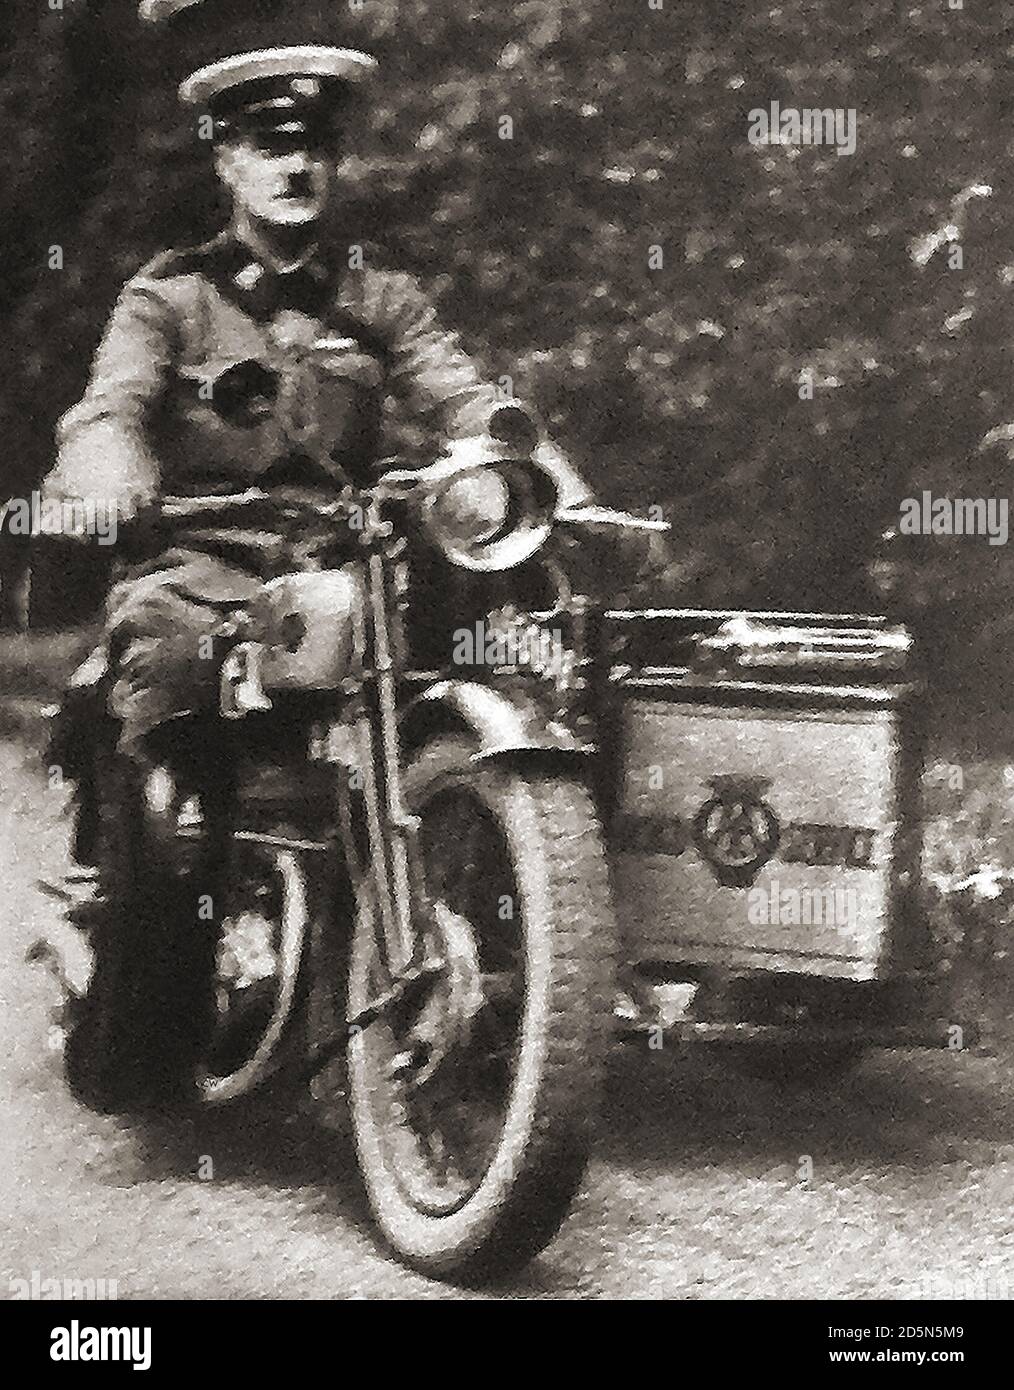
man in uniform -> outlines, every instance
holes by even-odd
[[[121,527],[168,495],[234,495],[255,487],[273,500],[218,513],[213,524],[189,532],[113,586],[107,609],[109,704],[122,729],[121,748],[136,750],[144,733],[191,704],[195,686],[210,676],[206,639],[269,578],[303,562],[327,540],[282,504],[296,497],[336,495],[346,477],[365,482],[384,458],[406,463],[478,456],[497,417],[497,396],[439,321],[415,278],[359,261],[324,235],[350,103],[377,68],[374,58],[329,43],[328,6],[266,0],[142,0],[141,15],[163,25],[170,48],[184,63],[180,97],[212,131],[215,171],[230,195],[233,216],[227,229],[204,247],[160,254],[125,283],[106,329],[84,397],[59,423],[57,463],[43,485],[49,497],[98,498],[114,506]],[[327,449],[314,448],[314,424],[302,406],[321,371],[339,382]],[[545,441],[536,456],[558,479],[564,503],[587,500],[585,484]],[[91,685],[104,660],[99,656],[80,674],[79,684]]]

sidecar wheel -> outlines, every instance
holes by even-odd
[[[520,1266],[544,1247],[557,1231],[581,1182],[603,1085],[603,1070],[609,1044],[615,932],[603,844],[594,805],[585,787],[564,778],[471,761],[472,746],[463,738],[439,738],[422,749],[405,774],[405,800],[420,820],[419,844],[434,911],[430,948],[450,965],[463,995],[471,1000],[470,1028],[444,1054],[444,1060],[426,1080],[427,1050],[453,988],[442,975],[426,1001],[406,1013],[392,1008],[361,1029],[353,1028],[349,1046],[350,1103],[359,1164],[376,1221],[400,1257],[425,1272],[458,1277],[486,1276]],[[372,909],[364,901],[354,935],[349,988],[351,1018],[381,993]]]

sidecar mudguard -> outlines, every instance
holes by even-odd
[[[555,762],[587,758],[597,751],[595,743],[581,739],[562,722],[547,718],[545,707],[536,700],[523,694],[496,689],[474,681],[445,680],[435,683],[413,700],[402,716],[401,731],[406,754],[413,752],[429,738],[442,733],[466,733],[476,744],[475,761],[542,761]]]

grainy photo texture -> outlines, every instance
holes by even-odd
[[[52,1303],[43,1358],[167,1370],[202,1302],[369,1299],[730,1301],[722,1339],[753,1304],[816,1302],[814,1344],[798,1363],[964,1361],[965,1304],[1013,1295],[1014,730],[1009,708],[1014,642],[1008,508],[1014,454],[1011,13],[1005,3],[680,0],[10,0],[1,70],[0,859],[6,938],[0,961],[4,1130],[2,1291],[12,1303]],[[187,1303],[173,1338],[152,1305]]]

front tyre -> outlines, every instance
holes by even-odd
[[[350,1105],[359,1163],[375,1218],[388,1241],[405,1260],[431,1274],[476,1277],[518,1267],[542,1249],[557,1231],[582,1178],[600,1097],[610,1029],[615,932],[602,838],[594,805],[585,787],[565,778],[470,760],[474,748],[465,738],[440,737],[422,748],[405,773],[405,800],[420,820],[419,845],[433,911],[427,946],[448,967],[423,1004],[405,1015],[392,1008],[352,1035],[349,1046]],[[354,935],[349,990],[352,1018],[381,995],[372,907],[362,902]],[[447,1017],[459,1019],[448,1045]]]

